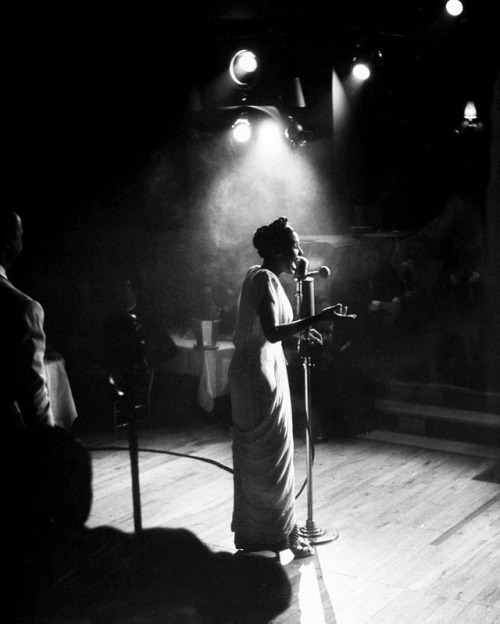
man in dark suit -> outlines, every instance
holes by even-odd
[[[1,209],[0,214],[0,352],[2,359],[4,372],[0,377],[0,413],[2,417],[3,426],[12,429],[26,429],[53,424],[53,420],[44,371],[45,335],[43,327],[44,315],[42,306],[17,288],[8,280],[7,273],[21,252],[23,232],[21,217],[11,209]]]
[[[44,313],[41,305],[13,285],[6,276],[22,250],[23,229],[21,219],[15,211],[1,208],[0,213],[0,351],[2,370],[0,377],[0,493],[7,513],[2,515],[1,534],[5,543],[10,545],[5,564],[10,573],[7,605],[2,605],[9,615],[7,620],[16,624],[30,624],[34,621],[32,612],[38,577],[34,571],[47,568],[43,563],[43,545],[47,540],[47,526],[52,526],[55,517],[48,503],[46,494],[53,491],[55,483],[45,465],[59,463],[54,450],[46,445],[47,435],[59,433],[53,425],[53,418],[44,371],[45,335],[43,327]]]

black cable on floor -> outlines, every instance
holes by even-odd
[[[193,459],[214,465],[234,475],[234,470],[231,468],[215,460],[210,459],[194,455],[180,453],[172,451],[153,449],[139,448],[138,452],[148,452],[152,453],[165,454]],[[129,451],[128,447],[110,446],[102,446],[98,447],[85,447],[90,451]],[[303,491],[307,483],[307,478],[306,478],[298,493],[296,494],[295,499],[299,497]]]
[[[234,475],[234,470],[231,468],[215,460],[193,455],[163,450],[153,449],[137,448],[138,452],[146,452],[164,454],[193,459],[214,465]],[[128,447],[109,446],[105,447],[87,447],[89,451],[95,451],[104,450],[113,451],[117,450],[124,451],[129,451]],[[152,371],[151,377],[148,389],[148,393],[147,408],[149,413],[150,398],[153,378],[154,376],[154,371]],[[295,500],[301,495],[308,481],[306,477],[299,491],[295,496]],[[313,456],[312,460],[314,463],[314,447],[312,448]],[[312,435],[312,431],[310,431],[310,435]]]
[[[194,459],[204,462],[212,464],[223,469],[232,474],[234,473],[233,469],[215,460],[210,459],[194,455],[180,453],[172,451],[162,450],[157,449],[139,448],[138,452],[147,452],[152,453],[165,454]],[[102,451],[100,450],[114,451],[118,450],[123,451],[129,451],[128,447],[110,446],[105,447],[98,446],[100,447],[86,447],[90,451]]]

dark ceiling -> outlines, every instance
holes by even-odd
[[[53,201],[56,206],[71,199],[84,201],[98,189],[149,156],[163,141],[178,140],[193,86],[208,94],[215,79],[226,70],[230,54],[241,46],[254,46],[267,65],[260,84],[247,96],[259,104],[280,103],[291,78],[300,76],[308,108],[318,112],[317,125],[326,114],[322,103],[330,90],[332,68],[344,72],[358,43],[381,49],[384,61],[380,78],[367,92],[364,113],[376,126],[382,118],[400,119],[391,131],[416,135],[449,115],[447,132],[452,130],[465,99],[473,99],[487,114],[498,55],[493,3],[469,0],[466,15],[455,20],[443,16],[443,0],[309,0],[305,2],[275,0],[246,2],[215,0],[201,3],[79,2],[13,8],[9,10],[12,68],[8,76],[10,160],[9,179],[15,190],[30,193],[30,201]],[[450,114],[449,106],[454,102],[457,109]]]

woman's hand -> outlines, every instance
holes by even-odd
[[[348,308],[347,306],[343,306],[341,303],[340,303],[330,306],[321,311],[320,314],[321,320],[327,320],[331,321],[338,317],[345,318],[349,318],[353,319],[357,318],[357,314],[347,314]]]
[[[336,305],[340,305],[340,311],[336,311],[335,314],[336,317],[350,318],[354,319],[358,318],[356,314],[347,314],[348,308],[348,306],[342,306],[342,304],[338,304]]]
[[[314,343],[322,345],[323,343],[323,336],[319,331],[314,328],[310,327],[308,333],[308,338],[310,343]]]

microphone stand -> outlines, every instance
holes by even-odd
[[[313,477],[312,473],[313,455],[313,449],[311,415],[311,373],[312,365],[309,341],[309,329],[302,332],[299,339],[298,348],[301,356],[304,373],[304,393],[306,424],[305,432],[306,436],[307,491],[307,518],[305,526],[299,528],[299,533],[313,544],[323,543],[335,540],[339,534],[337,528],[328,532],[313,520]],[[296,291],[297,317],[302,318],[314,315],[314,280],[311,276],[302,278],[296,278]]]

